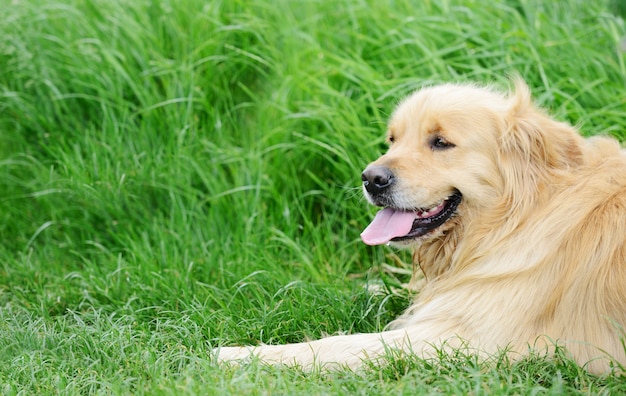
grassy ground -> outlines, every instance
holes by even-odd
[[[387,269],[402,266],[406,254],[362,245],[358,236],[373,214],[360,195],[360,170],[383,150],[383,125],[398,99],[421,85],[447,81],[493,82],[506,87],[506,74],[517,72],[529,81],[537,100],[560,118],[579,124],[586,134],[610,134],[626,140],[626,62],[619,43],[626,33],[620,1],[459,0],[453,1],[296,0],[243,1],[0,0],[0,362],[0,394],[110,393],[163,394],[425,394],[442,392],[464,394],[617,393],[626,391],[626,380],[620,374],[593,377],[566,359],[532,357],[511,365],[501,356],[485,363],[464,352],[431,361],[395,358],[385,370],[311,374],[253,364],[241,368],[215,367],[208,353],[214,345],[294,342],[339,332],[378,331],[407,305],[410,297],[396,286],[408,278]],[[382,284],[383,293],[367,292],[365,284]]]

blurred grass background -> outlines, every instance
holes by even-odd
[[[408,278],[386,270],[407,260],[405,253],[363,246],[358,237],[373,215],[360,193],[360,170],[384,150],[385,121],[399,99],[423,85],[452,81],[492,82],[506,90],[508,74],[520,73],[532,87],[536,101],[560,119],[579,125],[585,135],[608,134],[626,140],[626,84],[624,7],[621,1],[453,0],[447,1],[299,0],[254,1],[0,0],[0,361],[0,394],[108,393],[189,394],[259,393],[390,393],[443,391],[505,393],[618,391],[626,386],[620,374],[596,379],[568,362],[537,360],[510,368],[478,363],[469,356],[442,364],[450,373],[421,361],[397,363],[381,374],[310,374],[256,365],[227,369],[211,364],[210,347],[220,345],[296,342],[339,332],[378,331],[409,303],[409,295],[395,287]],[[370,293],[362,286],[371,282],[382,284],[385,293]]]

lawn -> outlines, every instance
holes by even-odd
[[[549,359],[537,355],[514,363],[499,355],[482,362],[466,350],[428,360],[391,356],[385,369],[310,373],[252,363],[242,367],[217,366],[211,359],[212,346],[295,342],[341,332],[378,332],[410,303],[410,294],[399,286],[408,280],[409,253],[362,245],[359,235],[374,213],[361,196],[360,171],[384,150],[384,130],[389,115],[400,98],[423,85],[452,81],[490,82],[507,89],[510,74],[521,74],[532,87],[536,101],[560,119],[577,124],[586,135],[607,134],[626,141],[626,27],[623,20],[626,10],[620,1],[453,0],[293,0],[0,0],[0,379],[0,395],[93,394],[205,395],[242,394],[589,394],[626,392],[626,378],[618,372],[598,377],[589,374],[561,354]]]

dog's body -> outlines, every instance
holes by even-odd
[[[615,140],[603,138],[583,139],[571,126],[553,120],[532,105],[528,88],[518,80],[515,93],[507,97],[488,88],[450,84],[420,90],[401,103],[389,123],[390,150],[363,171],[364,190],[369,202],[384,208],[361,236],[370,245],[390,243],[412,248],[428,282],[412,306],[383,333],[334,336],[315,341],[289,345],[219,348],[220,361],[238,360],[254,354],[267,363],[295,364],[304,367],[338,364],[354,368],[393,349],[424,356],[444,344],[453,348],[465,343],[483,353],[494,353],[504,349],[523,354],[531,348],[550,350],[554,342],[564,345],[574,359],[594,372],[606,371],[610,358],[626,365],[626,355],[620,338],[626,321],[626,155]]]

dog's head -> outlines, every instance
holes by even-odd
[[[387,138],[389,145],[388,151],[364,170],[362,174],[364,193],[369,202],[383,208],[362,234],[363,242],[372,245],[391,243],[395,245],[409,245],[434,239],[474,221],[481,221],[480,216],[497,209],[505,217],[503,204],[510,208],[518,204],[520,194],[531,194],[547,169],[570,165],[579,155],[570,127],[552,120],[532,105],[528,89],[522,81],[517,81],[515,94],[507,96],[488,88],[451,84],[421,89],[399,104],[390,121]]]

